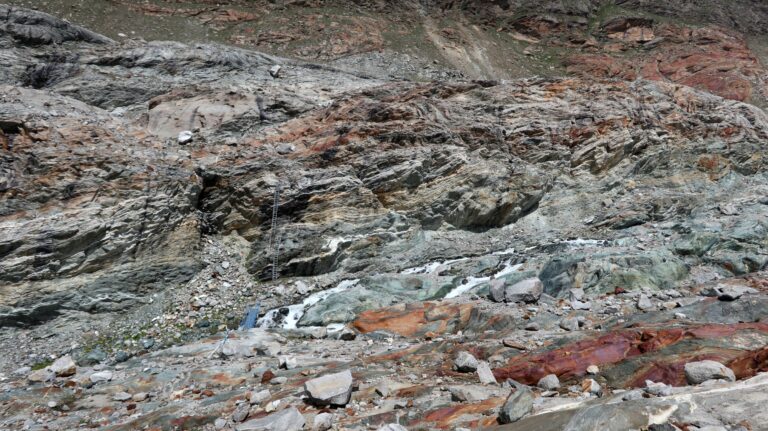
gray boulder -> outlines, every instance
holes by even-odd
[[[498,420],[501,424],[506,424],[516,422],[532,411],[534,398],[533,393],[526,387],[522,386],[518,386],[515,392],[512,393],[507,399],[501,408],[499,413]]]
[[[505,280],[501,279],[495,279],[490,281],[489,295],[490,299],[496,302],[504,302],[505,298],[505,292],[506,284]]]
[[[454,360],[454,367],[457,371],[462,372],[473,372],[477,370],[479,362],[474,356],[469,353],[465,351],[460,351]]]
[[[560,388],[560,382],[558,378],[555,374],[550,374],[544,377],[543,377],[538,381],[537,386],[542,389],[547,390],[554,390]]]
[[[341,372],[327,375],[317,378],[309,380],[305,382],[304,389],[311,403],[321,406],[344,406],[349,402],[353,387],[353,379],[350,370],[346,370]]]
[[[692,385],[700,384],[708,380],[718,379],[722,379],[730,381],[735,381],[736,379],[733,371],[724,365],[715,361],[705,360],[704,361],[692,362],[686,364],[684,370],[687,382]]]
[[[57,377],[66,377],[74,375],[76,372],[77,367],[73,359],[69,356],[64,356],[59,358],[49,367],[50,371],[54,373]]]
[[[537,302],[543,292],[543,283],[537,278],[528,278],[505,288],[505,300],[508,302],[514,302],[533,303]]]
[[[297,431],[303,429],[305,424],[305,420],[299,411],[293,406],[283,410],[261,418],[251,420],[235,426],[235,431]]]

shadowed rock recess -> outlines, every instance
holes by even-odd
[[[51,0],[40,5],[18,0],[0,10],[0,429],[209,430],[768,430],[768,234],[768,116],[765,111],[768,9],[759,1],[394,1],[109,1]],[[242,328],[248,309],[258,314],[254,328]]]

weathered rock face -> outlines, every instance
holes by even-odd
[[[106,38],[39,12],[0,6],[0,352],[0,428],[72,428],[300,429],[313,422],[318,428],[499,429],[638,429],[652,422],[762,429],[768,359],[768,236],[765,162],[768,116],[754,105],[764,88],[757,43],[732,29],[672,25],[650,16],[621,15],[597,1],[539,2],[540,10],[524,2],[420,2],[419,7],[440,12],[412,15],[430,29],[424,36],[477,77],[495,77],[501,60],[482,62],[484,35],[492,29],[502,47],[509,36],[534,68],[548,50],[580,50],[567,65],[574,77],[487,80],[406,81],[372,77],[225,46]],[[335,23],[291,20],[284,30],[328,28],[322,37],[302,35],[292,47],[281,35],[242,32],[242,44],[305,51],[300,57],[328,59],[383,47],[396,30],[371,17]],[[109,5],[162,17],[179,10],[177,18],[224,30],[268,18],[238,8],[260,7],[277,15],[300,7],[316,12],[332,3],[313,1],[272,5],[237,1],[218,6],[147,4],[121,0]],[[415,2],[356,2],[362,11],[414,11]],[[252,329],[235,331],[246,306],[259,318]],[[645,2],[618,2],[621,11],[648,10]],[[323,36],[345,34],[325,46]]]

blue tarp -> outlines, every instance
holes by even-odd
[[[257,319],[259,314],[260,308],[260,302],[255,305],[247,308],[245,315],[241,323],[240,328],[241,330],[245,330],[250,329],[255,327]]]

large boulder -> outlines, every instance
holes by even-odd
[[[731,369],[718,362],[710,360],[703,360],[705,361],[691,362],[686,364],[684,368],[685,376],[688,383],[694,385],[702,383],[708,380],[721,379],[732,381],[736,381],[734,373]]]
[[[534,398],[533,393],[526,387],[522,386],[518,386],[516,390],[509,396],[501,408],[499,413],[498,420],[501,424],[506,424],[516,422],[532,411]]]
[[[345,406],[350,400],[353,387],[353,379],[350,370],[346,370],[341,372],[327,375],[309,380],[305,383],[304,388],[310,402],[319,406]]]
[[[533,303],[537,302],[543,291],[543,283],[537,278],[528,278],[530,279],[523,280],[506,288],[504,294],[506,302],[514,302]]]

